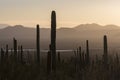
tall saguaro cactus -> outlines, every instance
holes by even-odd
[[[47,73],[50,74],[51,70],[51,53],[52,52],[48,51],[47,56]]]
[[[104,64],[107,64],[108,62],[108,48],[107,41],[107,37],[108,36],[104,35],[103,43],[104,47],[104,51],[103,58]]]
[[[51,43],[49,46],[49,50],[47,54],[47,74],[50,74],[51,70],[51,57],[52,59],[51,50]]]
[[[51,46],[52,60],[52,70],[55,71],[56,69],[56,12],[54,11],[52,11],[51,18]]]
[[[86,42],[86,63],[89,64],[90,63],[89,50],[89,43],[87,39]]]
[[[36,43],[37,55],[37,61],[40,65],[40,36],[39,25],[37,25],[36,32]]]

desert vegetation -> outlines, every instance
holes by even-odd
[[[38,24],[36,27],[36,49],[35,53],[31,53],[35,55],[35,58],[33,55],[31,58],[31,55],[28,50],[25,54],[24,50],[24,46],[20,45],[18,43],[16,38],[13,38],[13,48],[11,49],[9,49],[9,45],[7,45],[7,43],[5,48],[1,48],[0,65],[0,80],[120,80],[120,66],[119,57],[118,53],[112,53],[117,55],[114,56],[109,54],[108,50],[107,35],[103,35],[103,54],[104,55],[100,56],[96,54],[95,57],[90,56],[90,51],[89,40],[86,40],[86,48],[84,51],[81,46],[77,46],[79,47],[73,50],[73,52],[74,56],[71,56],[71,58],[65,60],[62,58],[61,57],[61,52],[57,52],[56,49],[56,12],[54,11],[52,11],[51,18],[51,42],[49,46],[49,50],[46,54],[48,55],[44,57],[45,58],[41,57],[40,38],[40,27]],[[63,46],[65,45],[64,43]]]

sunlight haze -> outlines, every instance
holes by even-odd
[[[55,10],[57,14],[57,27],[72,27],[76,26],[80,24],[89,23],[97,23],[102,25],[111,24],[120,25],[120,0],[0,0],[0,24],[5,24],[14,25],[19,24],[31,27],[33,27],[37,24],[40,24],[42,28],[43,27],[50,27],[50,14],[52,10]]]

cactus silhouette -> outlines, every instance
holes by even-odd
[[[1,63],[3,63],[4,59],[4,51],[1,47]]]
[[[37,54],[37,63],[40,63],[40,40],[39,42],[40,38],[40,34],[39,29],[39,25],[37,25],[36,32],[36,42]]]
[[[77,48],[77,54],[75,55],[79,56],[79,48]]]
[[[82,55],[82,67],[84,67],[85,63],[85,54],[83,50]]]
[[[107,36],[105,34],[104,37],[103,41],[104,49],[103,60],[104,64],[107,64],[108,62],[108,49],[107,40]]]
[[[11,47],[10,51],[12,57],[13,54],[13,49]]]
[[[8,57],[8,45],[6,45],[6,55],[5,53],[6,56],[6,60]]]
[[[51,51],[51,45],[49,45],[49,50],[47,54],[47,74],[50,74],[51,70],[51,54],[50,49]]]
[[[22,55],[20,55],[21,61],[22,64],[23,62],[23,49],[22,44],[20,48],[21,48],[20,52],[21,50],[20,54]]]
[[[79,62],[80,68],[81,70],[82,60],[82,56],[81,47],[79,47]]]
[[[96,61],[96,64],[98,64],[99,60],[98,59],[98,55],[96,53],[96,59],[95,57]]]
[[[54,11],[52,11],[51,18],[51,46],[52,60],[52,70],[55,71],[56,69],[56,12]]]
[[[14,57],[16,61],[17,59],[17,41],[14,37],[13,39],[13,43],[14,53]]]
[[[116,56],[115,60],[116,58],[116,63],[119,64],[119,57],[117,53],[116,52]]]
[[[58,61],[60,64],[61,60],[60,51],[59,53],[58,51]]]
[[[51,55],[50,51],[48,51],[47,56],[47,74],[50,74],[51,70]]]
[[[18,55],[17,54],[18,61],[22,62],[21,61],[21,56],[20,49],[21,51],[21,46],[18,45],[18,53],[17,51]]]
[[[86,42],[86,64],[89,64],[90,63],[89,50],[89,43],[87,39]]]

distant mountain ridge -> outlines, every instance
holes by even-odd
[[[78,28],[86,30],[90,29],[88,30],[92,30],[105,29],[120,29],[120,26],[109,24],[111,25],[106,25],[104,26],[94,23],[90,24],[81,24],[75,27],[75,28],[79,29]]]
[[[10,26],[7,24],[0,24],[0,29]]]
[[[89,24],[81,24],[74,27],[72,28],[78,28],[85,29],[89,29],[90,27],[91,30],[95,28],[96,29],[111,29],[109,28],[114,29],[119,29],[120,27],[120,26],[119,26],[112,24],[104,25],[100,25],[96,23],[93,23]],[[24,27],[25,29],[25,26],[21,25],[17,25],[11,26],[7,24],[0,24],[0,28],[1,26],[0,30],[1,28],[5,28],[8,27],[6,28],[11,27],[13,28],[14,27],[21,28],[19,27],[23,28]],[[62,28],[58,28],[61,29],[70,29],[67,27],[60,27]],[[26,28],[30,28],[32,27],[28,27]]]
[[[82,24],[77,26],[73,28],[61,28],[57,29],[57,48],[60,49],[72,49],[76,47],[77,46],[81,45],[85,47],[83,44],[84,44],[85,40],[89,40],[91,44],[91,46],[96,47],[96,46],[101,47],[102,47],[102,41],[103,35],[107,35],[110,42],[109,46],[116,47],[120,47],[119,45],[120,39],[120,27],[115,25],[110,25],[102,26],[98,24],[93,23],[91,24]],[[0,45],[2,46],[6,46],[4,45],[9,44],[11,48],[12,46],[12,39],[15,38],[18,40],[19,45],[23,45],[26,48],[35,48],[36,40],[36,29],[34,28],[25,27],[21,25],[16,25],[14,26],[9,26],[5,28],[1,29],[0,30]],[[48,49],[49,43],[50,45],[50,28],[41,28],[40,31],[40,36],[41,48],[44,49]],[[99,45],[96,45],[97,44]]]

